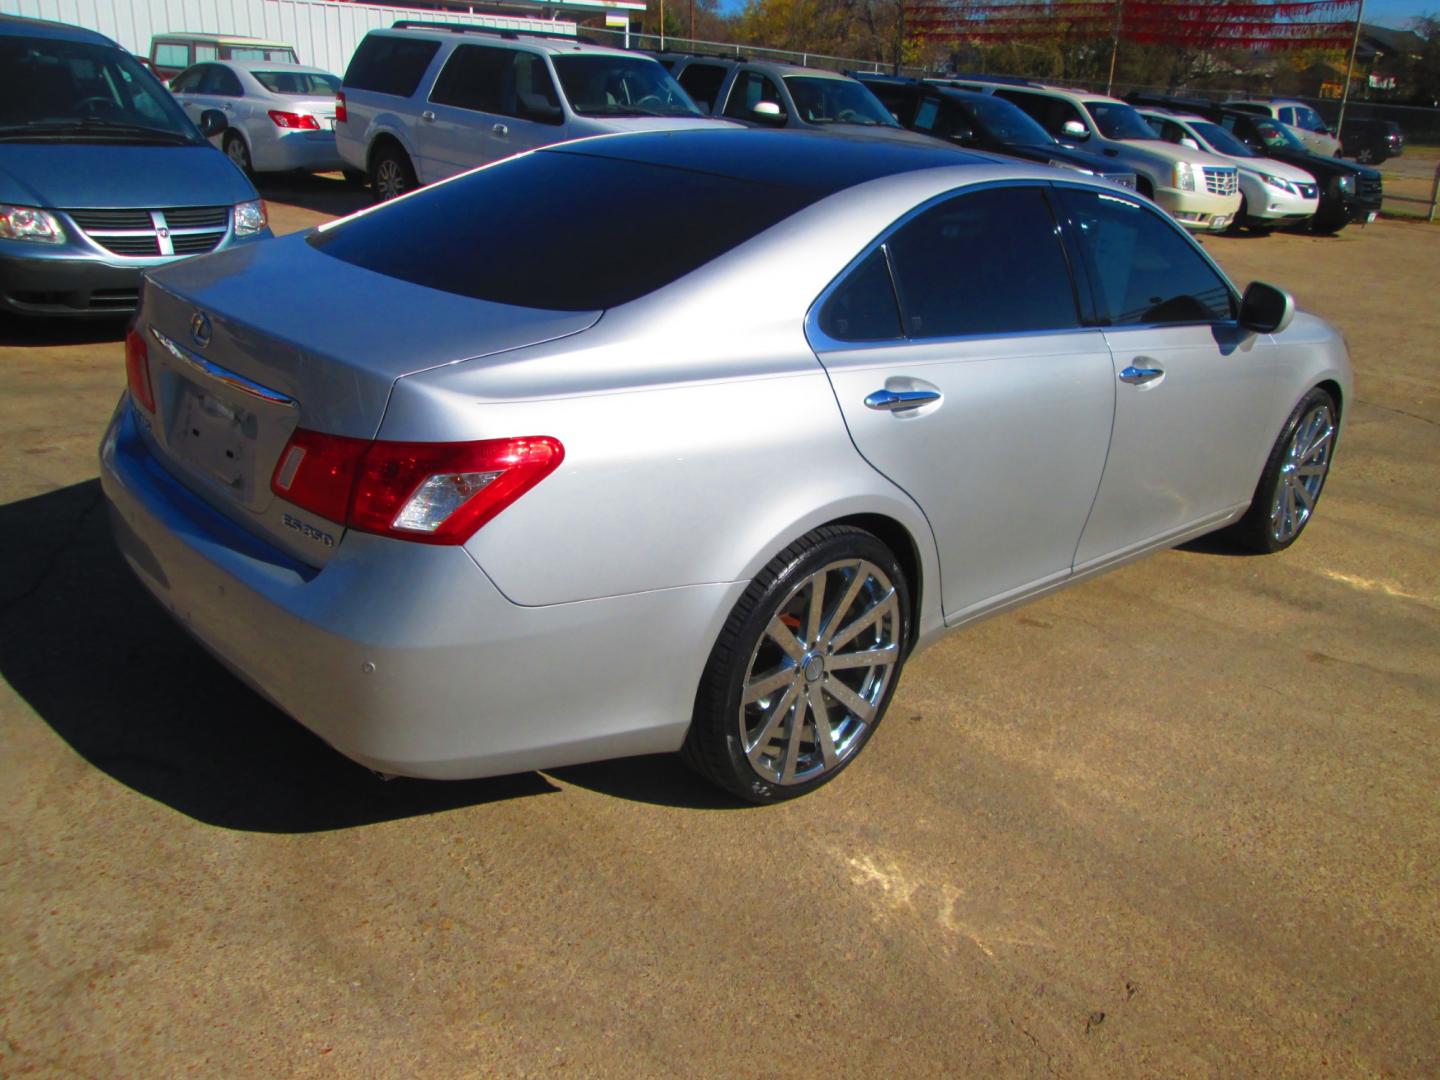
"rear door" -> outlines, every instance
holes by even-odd
[[[1076,570],[1171,537],[1216,518],[1249,500],[1276,429],[1277,397],[1283,392],[1271,338],[1242,330],[1235,319],[1239,304],[1229,285],[1175,224],[1154,208],[1136,200],[1081,188],[1057,189],[1093,289],[1096,309],[1107,322],[1103,334],[1112,354],[1115,401],[1114,429],[1103,479],[1076,555]]]
[[[1072,558],[1102,475],[1114,407],[1112,364],[1101,330],[1080,326],[1077,294],[1044,186],[1007,184],[949,196],[901,222],[823,297],[809,324],[810,339],[831,380],[854,443],[867,461],[915,498],[932,526],[940,553],[943,611],[950,622],[1068,576]]]

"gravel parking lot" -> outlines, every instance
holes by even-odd
[[[772,809],[738,808],[663,757],[466,783],[382,782],[338,756],[234,680],[163,616],[113,553],[96,478],[95,446],[125,379],[119,326],[0,326],[0,726],[0,1075],[718,1075],[1433,1076],[1440,1058],[1440,454],[1440,229],[1384,220],[1334,237],[1211,238],[1205,244],[1236,280],[1269,279],[1342,327],[1352,347],[1358,391],[1319,514],[1297,547],[1277,557],[1244,557],[1204,542],[1149,559],[955,635],[909,665],[886,723],[856,768],[811,797]],[[365,204],[364,194],[326,177],[275,183],[266,192],[279,232]]]

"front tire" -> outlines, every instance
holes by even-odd
[[[1319,500],[1333,458],[1338,432],[1338,409],[1330,393],[1317,387],[1308,392],[1290,414],[1271,452],[1246,514],[1228,530],[1232,540],[1260,553],[1280,552],[1295,542],[1308,523]]]
[[[748,802],[773,803],[803,795],[828,782],[854,760],[880,723],[898,681],[909,638],[910,598],[903,570],[890,549],[870,533],[848,526],[826,526],[804,536],[774,558],[751,584],[736,605],[715,643],[698,691],[694,716],[683,751],[686,762],[707,778]]]

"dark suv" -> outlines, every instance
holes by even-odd
[[[1346,120],[1340,134],[1342,156],[1364,163],[1378,164],[1392,157],[1401,156],[1404,148],[1404,136],[1399,124],[1393,121],[1364,118],[1352,118]]]
[[[1377,170],[1311,152],[1284,125],[1270,117],[1200,99],[1133,93],[1126,98],[1131,104],[1161,108],[1203,116],[1221,125],[1252,149],[1266,156],[1304,169],[1315,177],[1319,186],[1319,207],[1314,217],[1303,228],[1319,233],[1333,233],[1356,221],[1367,223],[1377,216],[1383,200],[1383,181]]]
[[[1020,108],[995,96],[950,88],[935,82],[922,82],[901,77],[850,72],[851,76],[866,85],[904,126],[916,132],[946,139],[964,147],[993,152],[1102,177],[1129,188],[1136,189],[1136,173],[1112,160],[1064,146]]]

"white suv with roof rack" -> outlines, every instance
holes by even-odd
[[[649,56],[586,44],[566,35],[544,36],[455,24],[400,21],[388,29],[371,31],[356,50],[337,98],[335,125],[337,150],[348,166],[367,175],[378,202],[412,189],[539,146],[600,134],[685,128],[723,123],[705,115],[660,64]]]
[[[967,79],[954,81],[953,85],[992,94],[1023,108],[1059,141],[1115,160],[1136,171],[1138,192],[1152,199],[1188,230],[1219,231],[1229,227],[1239,212],[1242,200],[1236,164],[1213,154],[1164,142],[1131,105],[1106,95],[1039,84],[994,83]]]

